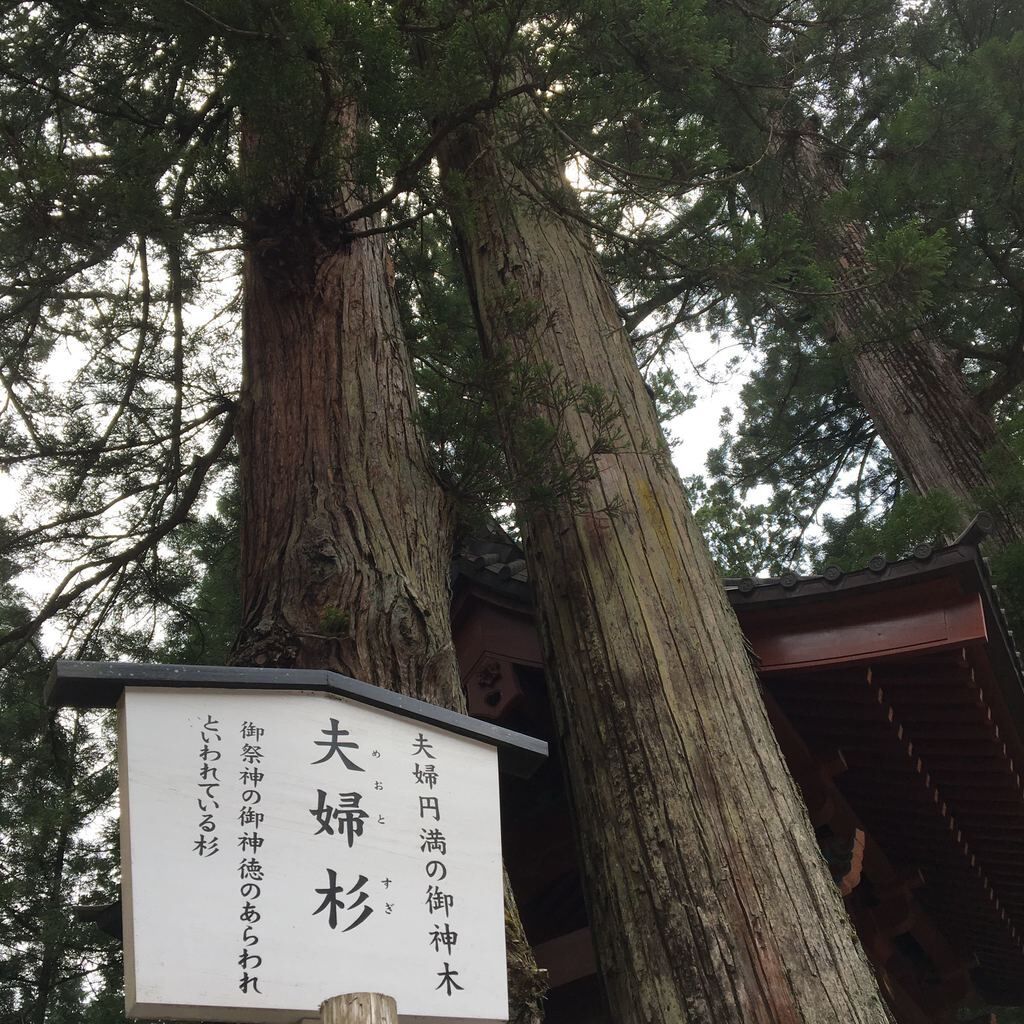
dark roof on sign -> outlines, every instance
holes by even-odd
[[[354,700],[497,747],[501,767],[512,774],[528,777],[542,764],[548,753],[547,742],[330,671],[306,669],[279,669],[191,665],[170,665],[109,662],[57,661],[47,685],[46,698],[50,705],[84,708],[115,707],[126,686],[164,687],[174,689],[222,689],[321,692]]]

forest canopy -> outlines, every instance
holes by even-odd
[[[601,389],[575,387],[557,368],[483,357],[478,336],[481,314],[458,243],[470,218],[472,168],[460,168],[451,150],[466,127],[500,122],[499,151],[532,194],[591,241],[662,419],[687,409],[690,383],[677,355],[696,331],[743,345],[754,368],[704,474],[687,482],[699,522],[723,574],[750,575],[862,565],[879,550],[891,558],[956,535],[979,509],[994,514],[993,558],[1013,611],[1024,527],[1024,410],[1024,11],[1004,0],[595,0],[562,7],[507,0],[476,4],[226,0],[61,0],[0,4],[0,470],[17,503],[0,522],[0,766],[17,782],[0,793],[0,1022],[118,1018],[118,949],[84,922],[62,929],[68,906],[112,899],[116,882],[108,808],[114,786],[110,740],[99,721],[46,710],[40,693],[54,657],[222,663],[231,656],[243,615],[238,592],[242,297],[246,260],[285,272],[297,260],[379,238],[418,395],[417,421],[457,536],[508,508],[576,508],[601,456],[624,448],[620,409]],[[508,336],[526,336],[541,313],[510,286],[497,304]],[[557,424],[579,413],[596,426],[589,447],[577,445]],[[508,456],[508,408],[554,410],[547,421],[523,415]],[[347,629],[344,609],[319,611],[322,633]]]

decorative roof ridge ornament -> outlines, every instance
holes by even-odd
[[[952,546],[969,545],[977,547],[995,528],[995,519],[989,512],[979,511],[961,534],[957,537]]]

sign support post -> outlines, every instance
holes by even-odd
[[[395,998],[379,993],[360,992],[337,995],[326,1000],[321,1004],[319,1017],[312,1019],[320,1024],[397,1024],[398,1020]],[[300,1024],[313,1024],[308,1018]]]

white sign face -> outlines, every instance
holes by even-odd
[[[507,1000],[496,749],[490,745],[348,699],[316,693],[128,687],[121,705],[121,781],[127,1012],[129,1016],[285,1024],[315,1015],[322,1000],[345,992],[376,991],[393,996],[405,1022],[506,1021]]]

